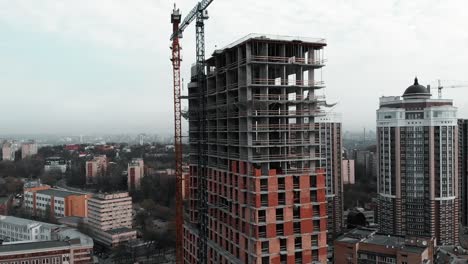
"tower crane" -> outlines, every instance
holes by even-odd
[[[200,135],[198,138],[198,165],[197,169],[198,197],[198,256],[198,263],[207,263],[207,227],[208,223],[207,208],[207,183],[205,170],[206,164],[206,158],[203,153],[205,141],[205,118],[206,114],[205,95],[206,90],[204,78],[205,72],[205,43],[204,22],[208,17],[207,12],[207,8],[214,0],[203,0],[198,2],[181,23],[181,14],[175,5],[171,15],[171,22],[173,26],[173,32],[170,38],[172,42],[171,48],[172,52],[173,79],[174,99],[174,125],[175,165],[176,187],[176,263],[181,264],[184,262],[183,257],[183,212],[182,189],[183,180],[182,157],[181,90],[180,69],[181,61],[181,49],[179,41],[184,31],[190,23],[196,20],[196,59],[198,92],[198,96],[200,109],[197,120],[200,131]]]
[[[438,83],[438,87],[437,85],[438,93],[438,98],[441,99],[442,97],[442,89],[451,88],[468,88],[468,84],[452,85],[447,86],[443,86],[441,83],[441,81],[439,78]]]

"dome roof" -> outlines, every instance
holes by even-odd
[[[415,77],[414,84],[408,87],[405,91],[403,95],[403,97],[416,96],[424,96],[424,97],[428,96],[430,97],[431,95],[427,88],[422,85],[419,84],[417,78],[416,79]]]

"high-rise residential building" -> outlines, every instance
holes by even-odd
[[[320,111],[317,105],[316,89],[325,88],[319,74],[324,65],[323,50],[326,45],[326,40],[252,34],[222,49],[218,49],[206,62],[207,76],[202,80],[203,88],[198,86],[196,71],[192,69],[192,82],[188,85],[189,111],[190,176],[189,181],[188,217],[184,224],[184,263],[194,263],[206,252],[208,263],[325,263],[327,259],[327,226],[326,177],[324,169],[320,169],[321,162],[320,136],[314,122]]]
[[[126,191],[121,193],[103,194],[95,194],[88,200],[88,223],[90,230],[90,234],[97,242],[109,247],[115,247],[123,243],[136,239],[136,231],[131,229],[132,227],[132,199]]]
[[[2,160],[7,161],[13,161],[15,160],[15,156],[16,150],[13,144],[7,141],[5,141],[2,145]]]
[[[32,140],[30,140],[30,141],[22,143],[21,148],[21,153],[22,159],[36,155],[38,152],[38,147],[36,142]]]
[[[468,226],[468,119],[459,119],[458,122],[458,167],[459,185],[460,217],[460,221],[464,226]]]
[[[144,162],[142,158],[138,158],[136,159],[132,159],[130,163],[128,163],[127,176],[128,190],[131,191],[140,190],[141,186],[141,180],[144,176]]]
[[[98,178],[101,177],[105,176],[107,169],[107,163],[108,161],[106,155],[98,155],[100,156],[96,156],[91,160],[87,161],[85,166],[86,172],[86,183],[89,184],[93,184],[97,183]]]
[[[34,215],[57,218],[70,216],[87,217],[87,204],[90,194],[54,189],[46,185],[42,185],[37,187],[29,188],[24,189],[24,207]]]
[[[355,161],[353,160],[349,160],[346,159],[342,160],[342,174],[343,184],[355,184]]]
[[[333,246],[333,241],[341,232],[343,225],[343,191],[342,168],[342,139],[341,116],[335,113],[327,112],[323,115],[315,117],[315,129],[318,135],[319,135],[320,155],[323,159],[320,160],[319,166],[325,170],[326,174],[326,181],[327,191],[326,193],[328,209],[328,245]]]
[[[432,99],[429,88],[419,85],[416,78],[415,83],[406,89],[402,97],[380,97],[380,107],[377,111],[377,148],[379,164],[378,191],[379,196],[378,207],[378,221],[382,233],[406,236],[420,236],[435,237],[438,244],[443,245],[458,244],[458,216],[459,212],[458,197],[458,139],[457,110],[453,105],[452,100],[442,99]]]
[[[352,230],[335,240],[334,253],[334,263],[352,264],[371,263],[386,263],[409,264],[417,263],[426,264],[434,263],[435,239],[426,237],[402,237],[378,234],[376,230],[361,227]]]

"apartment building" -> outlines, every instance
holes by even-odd
[[[328,245],[333,245],[333,241],[341,231],[344,223],[343,214],[343,193],[342,162],[342,134],[341,115],[327,111],[324,115],[317,116],[315,119],[315,129],[319,135],[320,155],[323,159],[320,160],[319,166],[325,170],[327,191],[326,194],[327,200],[328,222],[327,226],[328,236]],[[326,104],[324,100],[322,104]]]
[[[91,236],[98,242],[109,247],[114,247],[126,242],[136,239],[136,231],[132,229],[132,199],[126,191],[122,193],[104,194],[95,194],[89,199],[88,206],[88,224],[92,231]]]
[[[378,189],[379,196],[378,205],[378,220],[381,232],[392,235],[435,237],[438,245],[457,245],[459,241],[459,224],[458,131],[457,108],[453,106],[453,100],[431,98],[430,89],[419,84],[416,77],[414,84],[408,87],[402,96],[382,97],[380,101],[380,107],[377,111],[377,149],[379,166]]]
[[[21,149],[21,153],[22,159],[36,155],[38,152],[38,147],[35,141],[31,140],[23,143],[22,142]]]
[[[85,166],[86,172],[86,184],[93,184],[97,183],[98,177],[102,177],[106,175],[108,162],[106,155],[98,155],[100,156],[96,156],[91,160],[87,161]]]
[[[468,119],[459,119],[458,122],[458,176],[459,181],[458,186],[459,186],[460,216],[460,221],[464,226],[468,226]]]
[[[51,217],[57,218],[70,216],[87,217],[87,205],[90,194],[54,189],[46,185],[27,189],[24,190],[24,207],[34,215],[40,215],[45,216],[49,213]]]
[[[316,116],[321,115],[315,90],[325,87],[319,75],[324,64],[323,50],[326,45],[325,40],[319,39],[251,34],[221,49],[216,50],[206,61],[207,76],[198,81],[196,68],[192,69],[192,79],[188,86],[189,110],[189,131],[190,157],[188,215],[184,224],[184,263],[196,263],[198,259],[206,257],[208,263],[325,263],[327,258],[327,220],[326,175],[325,170],[320,168],[322,158],[319,140],[320,136],[315,125]]]
[[[5,161],[14,161],[15,155],[15,151],[13,150],[12,145],[10,142],[5,141],[2,145],[2,160]]]
[[[144,176],[145,171],[144,166],[144,161],[141,157],[136,159],[132,159],[130,163],[129,162],[127,171],[128,183],[128,190],[131,191],[140,190],[141,186],[141,180]]]
[[[353,160],[342,160],[342,174],[343,184],[355,184],[355,161]]]

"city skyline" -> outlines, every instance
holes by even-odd
[[[5,87],[2,95],[4,108],[0,134],[21,133],[48,133],[145,132],[150,131],[170,135],[172,131],[172,80],[170,62],[169,37],[171,30],[168,17],[174,3],[163,1],[140,1],[138,5],[121,1],[66,3],[51,1],[28,1],[16,2],[0,1],[0,31],[4,37],[0,43],[0,55],[4,59],[0,63],[0,86]],[[329,66],[323,71],[328,101],[339,103],[334,112],[343,112],[343,129],[355,131],[375,128],[376,99],[383,95],[397,94],[407,84],[407,80],[417,75],[422,84],[436,85],[436,78],[466,81],[463,75],[464,63],[468,56],[461,52],[468,42],[468,34],[464,29],[467,24],[463,14],[466,4],[461,1],[414,1],[407,3],[396,1],[360,1],[352,4],[333,1],[325,3],[301,1],[286,5],[280,1],[270,1],[267,6],[263,3],[234,2],[214,2],[210,10],[210,18],[206,23],[207,39],[206,51],[208,55],[238,38],[254,32],[327,38],[328,45],[325,57]],[[184,59],[182,73],[187,85],[189,78],[189,66],[194,60],[194,28],[187,30],[182,41]],[[468,114],[468,99],[462,98],[464,89],[444,90],[444,98],[455,98],[460,118]],[[193,1],[176,1],[184,16],[193,6]],[[271,20],[271,14],[278,14],[277,19]],[[447,84],[459,84],[452,81]],[[361,107],[355,107],[357,101]]]

